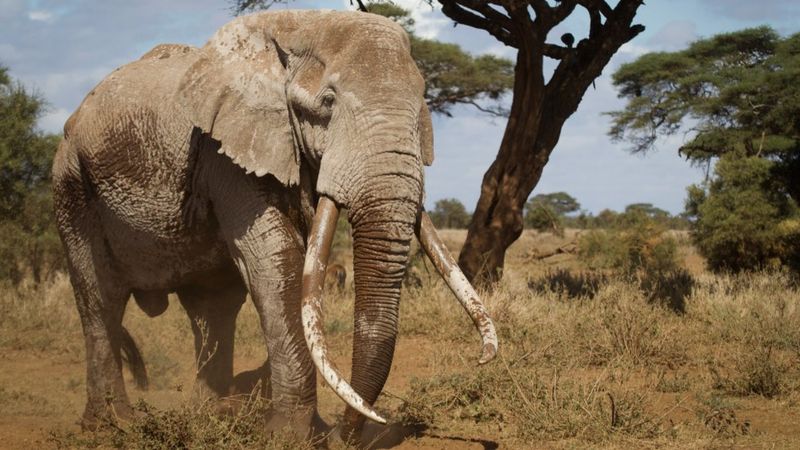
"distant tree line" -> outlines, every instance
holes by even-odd
[[[525,228],[562,235],[565,228],[589,229],[596,228],[613,228],[637,221],[641,217],[647,218],[665,229],[681,230],[688,229],[691,224],[687,213],[674,215],[649,203],[636,203],[628,205],[622,213],[605,208],[596,215],[581,209],[580,203],[566,192],[554,192],[556,193],[538,194],[530,198],[525,206],[524,216]],[[462,229],[467,228],[470,222],[472,213],[467,211],[463,204],[455,198],[446,198],[436,202],[429,214],[434,224],[439,228]]]

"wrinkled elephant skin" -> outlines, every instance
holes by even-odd
[[[408,37],[401,27],[377,15],[351,12],[283,11],[242,16],[225,25],[201,48],[179,45],[159,45],[136,61],[119,68],[96,86],[66,123],[53,171],[56,218],[68,261],[86,344],[88,398],[83,423],[90,427],[105,418],[123,416],[131,412],[122,376],[120,350],[126,335],[120,323],[130,296],[150,316],[160,315],[168,307],[167,294],[176,292],[194,331],[199,385],[207,395],[222,397],[265,378],[273,405],[272,424],[292,423],[302,434],[316,426],[316,376],[312,353],[326,350],[322,338],[304,334],[302,292],[317,292],[316,278],[323,282],[327,261],[309,259],[322,235],[312,233],[317,205],[326,204],[331,212],[346,207],[353,230],[355,309],[351,383],[339,379],[337,393],[350,392],[343,430],[350,436],[362,429],[365,414],[380,419],[372,408],[389,374],[396,339],[399,296],[411,240],[420,221],[424,166],[433,160],[431,118],[423,97],[424,83],[410,54]],[[232,369],[235,319],[248,292],[258,312],[269,356],[266,365],[235,380]],[[453,292],[466,292],[470,315],[486,313],[473,291],[457,285]],[[482,334],[495,333],[488,318],[474,319]],[[316,363],[322,374],[332,373],[324,360]],[[321,277],[306,276],[321,269]]]

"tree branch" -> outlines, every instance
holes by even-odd
[[[560,111],[552,116],[560,115],[566,117],[574,112],[585,91],[601,73],[610,59],[621,46],[643,31],[644,27],[640,25],[631,25],[638,8],[642,4],[642,0],[620,0],[615,9],[610,12],[605,23],[601,25],[594,25],[595,29],[590,31],[590,37],[581,41],[575,50],[572,57],[562,59],[547,85],[547,97],[555,104]],[[576,0],[581,6],[595,9],[593,22],[599,18],[599,13],[607,9],[604,0]],[[548,48],[557,56],[566,53],[555,45]]]
[[[575,49],[573,49],[552,44],[545,43],[543,50],[544,55],[552,59],[561,60],[566,58],[571,55],[575,54]]]
[[[479,0],[462,0],[459,2],[468,8],[481,13],[487,20],[500,22],[505,28],[509,28],[511,21],[510,17],[491,7],[488,2]]]
[[[529,0],[528,2],[533,9],[536,14],[537,18],[541,18],[546,21],[549,21],[551,18],[552,9],[546,0]]]
[[[604,0],[577,0],[575,1],[589,11],[597,11],[603,14],[606,18],[610,18],[613,13],[613,10],[608,3]]]
[[[559,4],[553,11],[553,20],[554,24],[559,24],[569,16],[574,10],[577,4],[576,0],[562,0]]]
[[[356,0],[358,7],[359,10],[363,12],[368,12],[368,10],[367,8],[361,0]],[[351,7],[353,4],[353,0],[350,0]]]
[[[440,0],[442,7],[442,12],[447,16],[456,22],[486,31],[501,42],[511,47],[518,48],[518,44],[517,40],[510,31],[499,24],[493,22],[485,17],[479,15],[468,10],[461,6],[457,0]]]

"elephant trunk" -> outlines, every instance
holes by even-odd
[[[301,313],[305,339],[310,351],[313,362],[325,380],[348,405],[368,417],[380,423],[386,423],[386,420],[376,413],[352,388],[345,380],[329,356],[323,332],[324,326],[322,319],[322,296],[327,263],[339,213],[338,208],[332,200],[324,196],[319,199],[310,234],[303,273]]]
[[[398,329],[399,306],[401,287],[407,265],[414,222],[416,205],[409,205],[407,213],[403,214],[393,208],[391,219],[383,220],[387,213],[383,206],[371,211],[358,211],[366,220],[354,220],[353,237],[355,297],[352,369],[351,384],[366,402],[374,405],[388,377],[392,363]],[[352,408],[346,408],[343,424],[343,437],[361,429],[365,418]]]

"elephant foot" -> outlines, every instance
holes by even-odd
[[[121,422],[130,422],[134,416],[134,410],[127,401],[119,401],[111,400],[103,404],[99,404],[87,403],[82,417],[80,421],[81,428],[85,431],[96,431],[108,428],[117,428]]]

